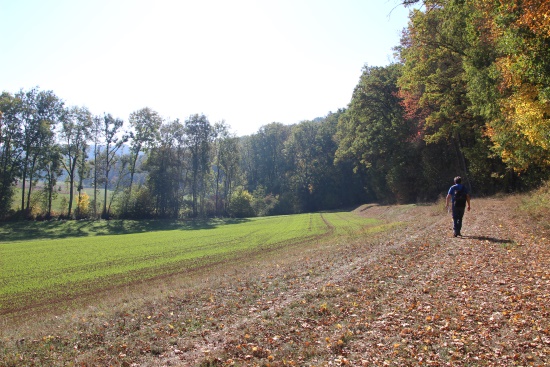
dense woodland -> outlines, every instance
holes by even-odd
[[[126,121],[107,114],[95,116],[84,107],[68,106],[53,92],[35,88],[14,93],[3,92],[0,98],[0,218],[49,218],[53,216],[68,218],[171,218],[225,216],[255,216],[304,212],[342,208],[370,201],[393,203],[433,201],[446,192],[454,176],[462,175],[474,196],[531,189],[550,177],[550,2],[542,0],[507,1],[487,0],[449,0],[425,1],[405,0],[403,6],[412,6],[408,25],[395,49],[397,61],[387,66],[365,66],[348,106],[323,117],[289,126],[276,122],[263,126],[256,134],[236,137],[225,122],[211,122],[203,115],[193,115],[183,120],[166,121],[158,112],[145,108],[133,112]],[[70,195],[63,213],[54,212],[51,205],[61,186],[68,187]],[[92,196],[83,192],[84,187],[94,188]]]

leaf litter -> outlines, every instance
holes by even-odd
[[[112,312],[95,309],[91,312],[61,317],[33,332],[26,328],[0,335],[0,365],[149,366],[535,366],[548,366],[550,358],[550,250],[547,229],[512,208],[513,198],[474,200],[472,211],[464,216],[464,238],[453,238],[448,215],[436,206],[365,206],[356,210],[357,214],[399,224],[385,231],[331,239],[301,248],[281,249],[279,253],[251,259],[245,263],[227,264],[202,275],[201,282],[188,285],[173,283],[173,288],[141,302],[116,306]]]

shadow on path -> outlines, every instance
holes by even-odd
[[[506,239],[502,239],[486,236],[462,236],[462,238],[467,239],[471,239],[483,241],[486,241],[494,243],[498,243],[507,244],[514,243],[514,241],[512,240]]]

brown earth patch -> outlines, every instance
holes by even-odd
[[[402,224],[389,231],[333,240],[316,239],[314,243],[303,244],[217,266],[194,275],[183,274],[116,293],[114,299],[102,301],[83,311],[73,311],[53,317],[38,318],[32,323],[14,325],[7,320],[0,321],[0,365],[212,366],[326,366],[330,365],[371,366],[548,366],[550,357],[550,235],[542,227],[516,208],[518,198],[472,200],[472,210],[464,218],[463,238],[452,238],[451,220],[441,204],[429,206],[362,206],[355,211],[362,215]]]

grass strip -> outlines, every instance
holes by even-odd
[[[56,299],[71,298],[107,287],[122,285],[172,273],[177,273],[235,257],[244,252],[303,242],[322,237],[360,232],[363,228],[375,225],[376,221],[358,216],[352,213],[326,213],[256,218],[238,222],[225,222],[193,227],[186,225],[179,228],[168,227],[164,230],[123,234],[96,235],[105,231],[90,221],[89,227],[82,226],[80,232],[89,234],[55,238],[51,238],[51,234],[24,241],[0,242],[0,314]],[[124,233],[129,227],[119,221],[120,232]],[[54,232],[61,233],[63,227],[57,227]],[[66,222],[67,227],[72,228],[74,222]]]

